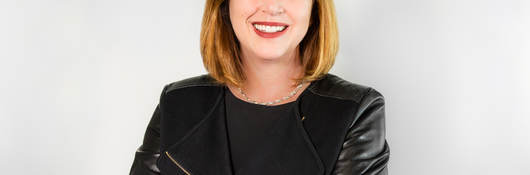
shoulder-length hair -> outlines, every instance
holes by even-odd
[[[207,0],[204,11],[201,29],[200,40],[201,53],[204,65],[209,74],[219,83],[226,84],[226,83],[238,86],[246,79],[242,69],[239,43],[234,32],[230,21],[228,0]],[[338,31],[335,12],[334,5],[332,0],[314,0],[310,20],[310,24],[307,32],[299,45],[299,57],[305,71],[304,76],[295,79],[298,83],[302,81],[311,81],[319,79],[330,70],[334,63],[338,48]]]

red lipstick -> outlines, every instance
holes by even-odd
[[[253,21],[252,26],[257,35],[264,38],[274,38],[278,37],[282,35],[286,32],[289,27],[290,26],[284,23],[274,22],[254,22]],[[281,26],[286,27],[281,31],[271,33],[265,32],[259,30],[254,26],[255,24],[259,25],[272,26]]]

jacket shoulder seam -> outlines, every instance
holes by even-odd
[[[372,87],[365,85],[353,83],[344,79],[343,79],[336,75],[328,73],[324,78],[320,80],[309,89],[313,93],[321,96],[343,100],[353,101],[359,103],[364,96]]]
[[[166,89],[164,93],[166,94],[173,91],[190,87],[209,86],[219,86],[220,84],[216,82],[215,81],[214,79],[207,74],[204,74],[196,76],[190,77],[180,80],[166,84]]]

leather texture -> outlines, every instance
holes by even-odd
[[[271,163],[278,167],[278,174],[293,175],[387,175],[390,150],[385,137],[385,121],[384,98],[382,94],[373,88],[347,81],[335,75],[328,73],[320,79],[312,82],[308,88],[300,96],[291,119],[296,125],[283,133],[288,135],[290,139],[282,141],[286,146],[282,149],[269,154],[279,161]],[[154,111],[145,133],[142,145],[137,149],[130,171],[130,175],[158,175],[162,174],[195,175],[233,175],[227,135],[224,102],[224,86],[215,83],[208,73],[166,84],[160,95],[160,100]]]

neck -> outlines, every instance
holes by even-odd
[[[299,59],[298,53],[292,53],[279,58],[269,59],[256,57],[252,57],[247,55],[243,55],[242,64],[243,62],[243,70],[246,76],[246,80],[241,88],[249,98],[262,102],[272,101],[283,97],[289,95],[290,92],[294,90],[297,85],[293,78],[298,78],[304,75],[304,71]],[[294,96],[284,101],[283,103],[294,101],[303,90],[307,87],[308,83],[305,83]],[[240,95],[237,90],[235,90],[236,94]]]

